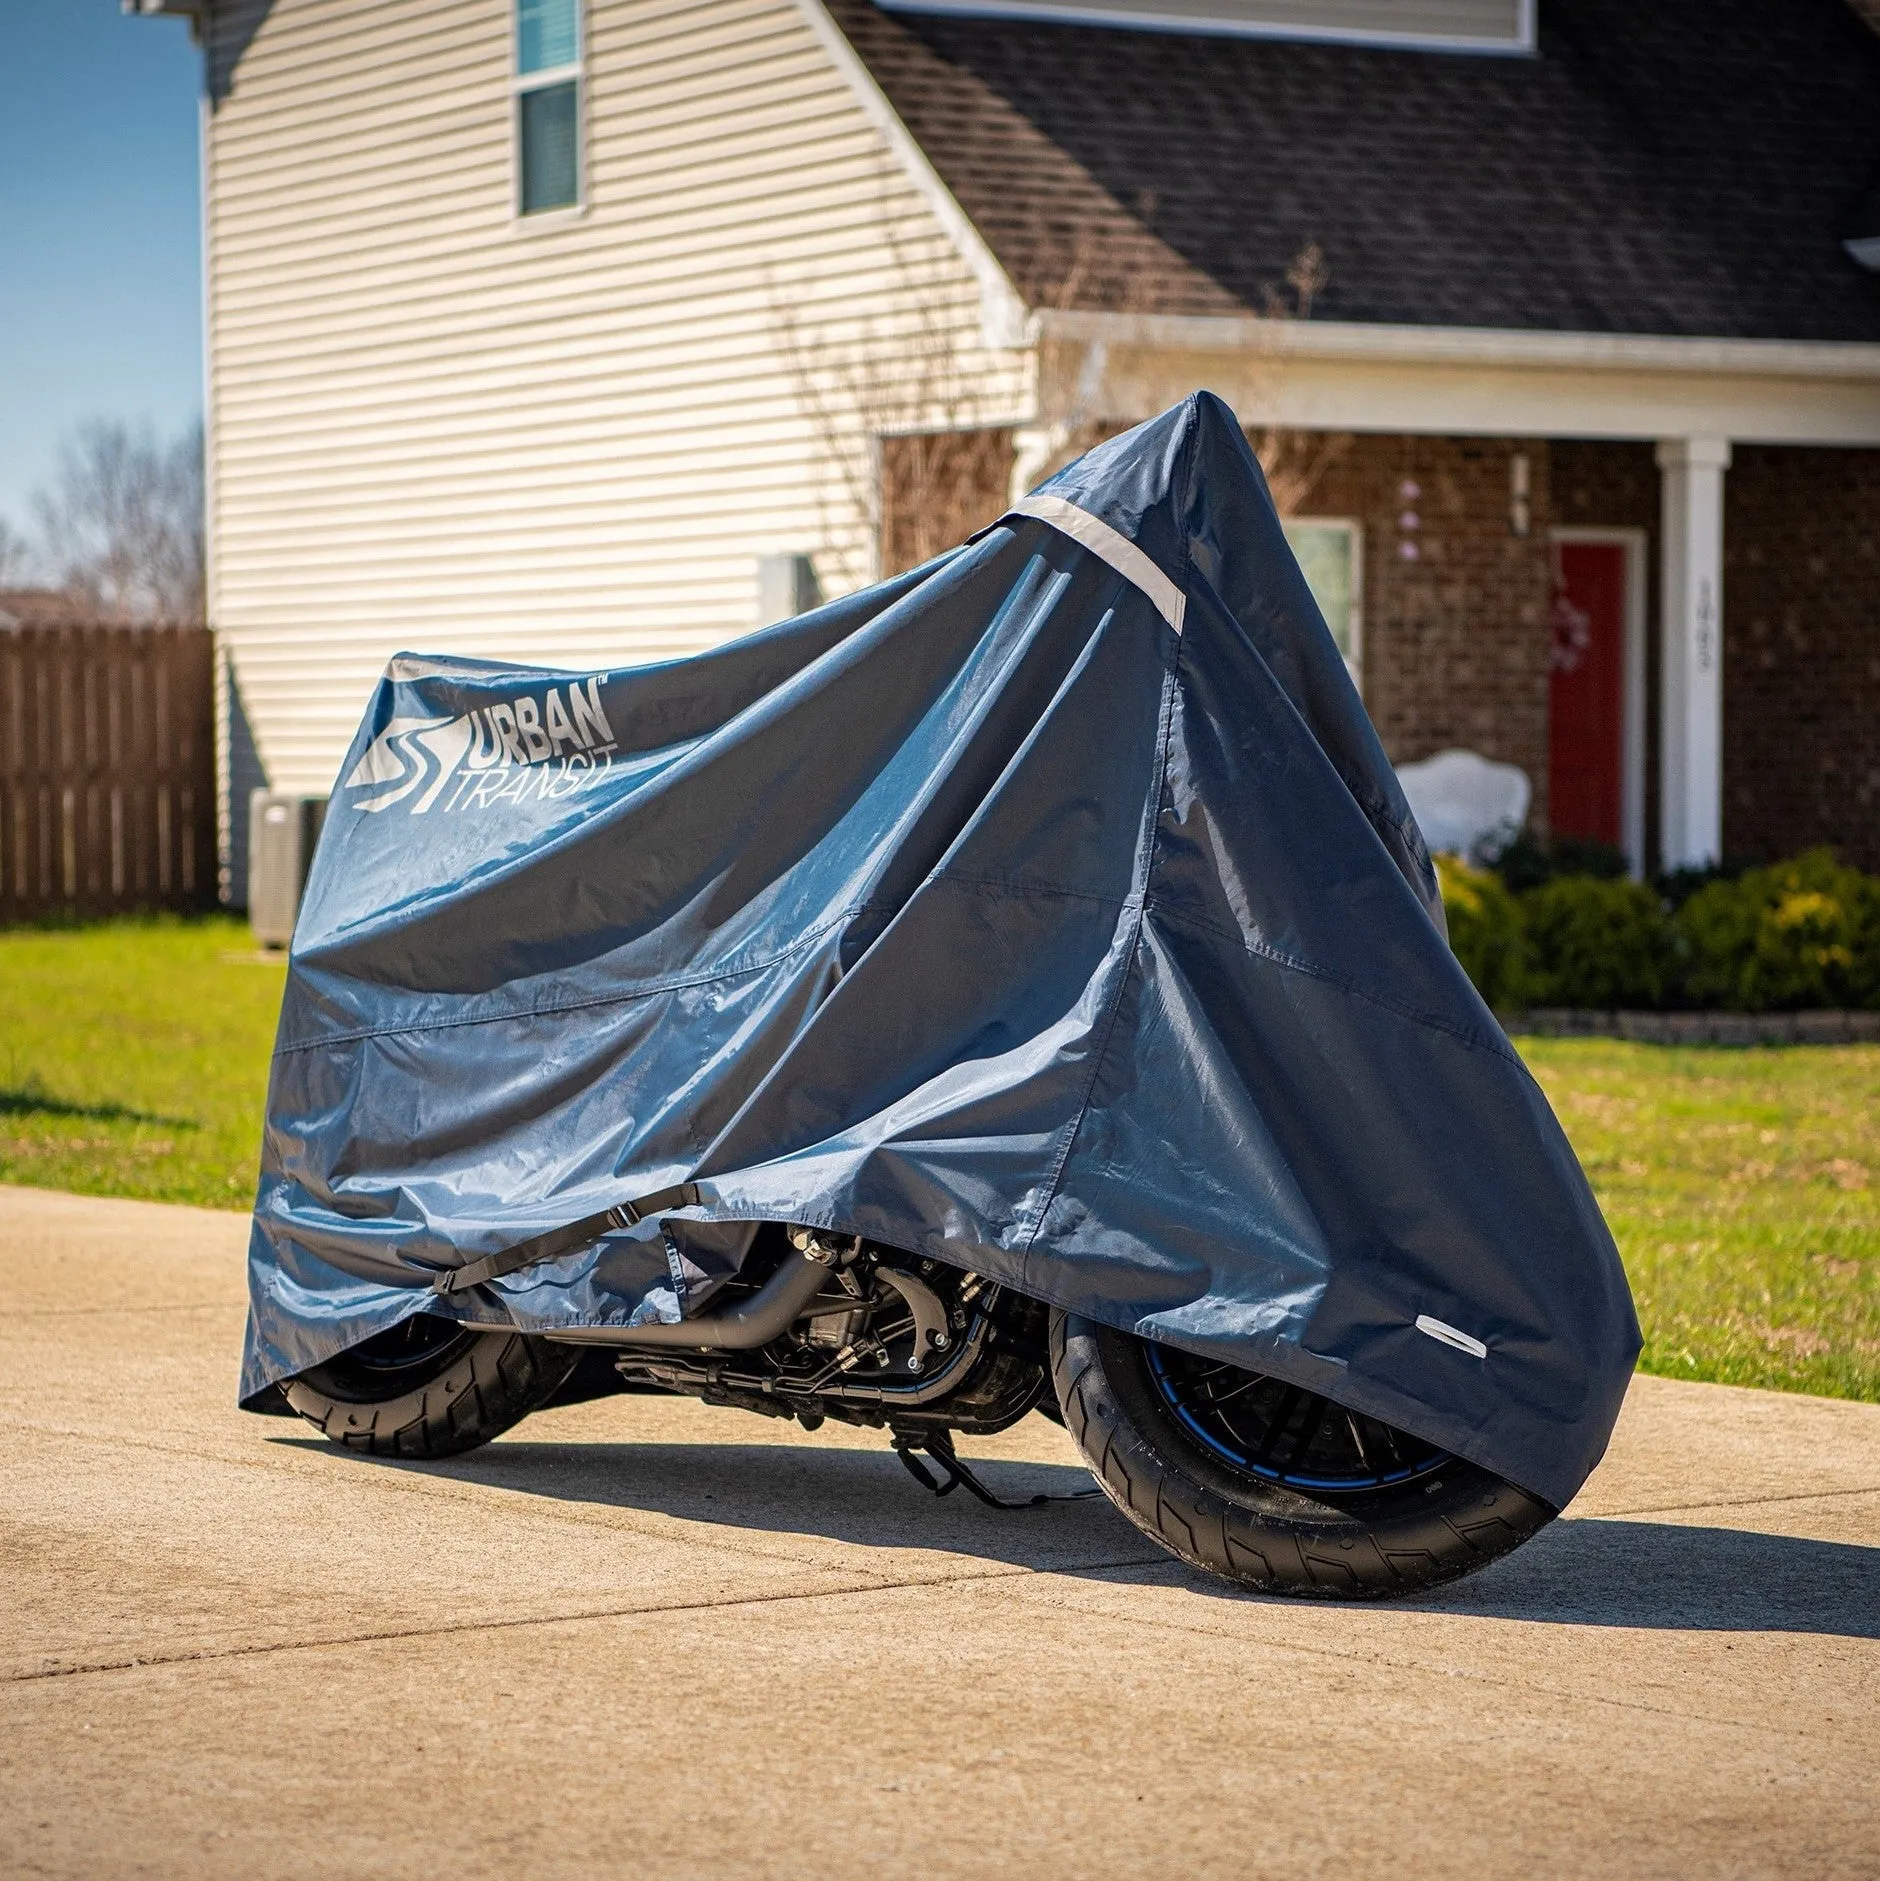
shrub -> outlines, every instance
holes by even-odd
[[[1527,993],[1539,1005],[1609,1008],[1655,1007],[1662,1001],[1672,977],[1674,958],[1671,924],[1658,897],[1641,884],[1628,880],[1562,875],[1520,897],[1527,942]]]
[[[1627,875],[1627,858],[1618,848],[1599,842],[1556,835],[1543,840],[1524,830],[1502,849],[1492,864],[1496,873],[1509,889],[1518,894],[1562,876],[1621,877]]]
[[[1452,854],[1435,856],[1452,950],[1485,1002],[1497,1010],[1513,1007],[1522,1000],[1524,943],[1520,907],[1499,878],[1489,870],[1474,868]]]
[[[1741,859],[1726,858],[1719,862],[1661,871],[1653,879],[1652,885],[1673,913],[1703,889],[1719,882],[1734,883],[1757,865]]]
[[[1516,854],[1513,876],[1538,884],[1511,893],[1507,871],[1475,868],[1450,853],[1435,857],[1454,952],[1485,1001],[1499,1011],[1525,1003],[1611,1009],[1678,1005],[1752,1011],[1859,1005],[1880,1010],[1880,880],[1844,865],[1825,847],[1764,868],[1734,863],[1662,877],[1650,887],[1600,873],[1610,862],[1594,845],[1537,845],[1525,838],[1527,852]]]
[[[1734,881],[1714,881],[1690,897],[1673,919],[1684,958],[1683,994],[1690,1003],[1754,1011],[1854,1004],[1880,1005],[1880,882],[1838,863],[1830,849],[1815,849],[1784,863],[1749,871]]]

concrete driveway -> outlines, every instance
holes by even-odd
[[[9,1875],[346,1876],[1880,1875],[1880,1408],[1640,1379],[1610,1458],[1567,1517],[1508,1560],[1438,1597],[1387,1607],[1314,1607],[1240,1596],[1185,1572],[1097,1501],[1008,1516],[919,1492],[874,1433],[796,1430],[683,1401],[627,1397],[540,1415],[490,1449],[439,1467],[377,1464],[340,1453],[303,1426],[232,1410],[243,1310],[242,1217],[0,1188],[0,1870]],[[1010,1492],[1084,1482],[1064,1435],[1039,1418],[966,1448]]]

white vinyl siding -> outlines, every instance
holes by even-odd
[[[274,788],[326,791],[379,668],[400,648],[583,666],[683,656],[756,624],[758,557],[809,550],[825,592],[846,591],[873,574],[871,519],[854,471],[867,413],[838,441],[805,409],[803,345],[811,345],[825,405],[841,412],[847,356],[903,357],[916,386],[943,345],[949,386],[943,410],[901,410],[876,429],[1012,423],[1026,415],[1027,360],[981,346],[979,287],[793,0],[590,0],[584,12],[585,178],[581,214],[516,216],[514,0],[281,0],[217,7],[211,29],[213,110],[208,156],[213,615]]]

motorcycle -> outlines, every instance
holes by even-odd
[[[1231,411],[1203,393],[1072,464],[967,543],[927,565],[690,659],[586,674],[418,654],[392,660],[339,774],[293,939],[255,1208],[243,1405],[296,1411],[348,1448],[431,1459],[483,1444],[538,1407],[605,1388],[677,1393],[752,1414],[876,1427],[928,1489],[998,1502],[956,1446],[1035,1412],[1062,1424],[1114,1506],[1178,1558],[1250,1589],[1327,1598],[1417,1592],[1484,1565],[1533,1535],[1577,1490],[1605,1448],[1640,1341],[1621,1261],[1558,1120],[1449,949],[1433,863]]]
[[[529,1335],[422,1313],[284,1384],[286,1403],[343,1447],[374,1456],[434,1460],[487,1444],[538,1407],[622,1389],[676,1394],[817,1429],[827,1420],[885,1430],[907,1470],[936,1495],[963,1490],[994,1509],[1017,1507],[994,1495],[956,1450],[955,1436],[996,1434],[1035,1411],[1067,1429],[1103,1493],[1141,1532],[1188,1564],[1260,1593],[1357,1598],[1417,1592],[1467,1574],[1525,1541],[1556,1513],[1536,1496],[1431,1444],[1297,1386],[1124,1333],[933,1259],[808,1227],[769,1223],[757,1228],[743,1270],[712,1313],[674,1323]]]

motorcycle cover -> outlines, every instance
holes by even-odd
[[[1200,394],[1077,461],[973,541],[921,568],[688,660],[593,674],[408,655],[392,661],[340,773],[296,928],[272,1074],[253,1242],[243,1400],[420,1310],[535,1331],[696,1313],[735,1268],[757,1219],[813,1224],[952,1262],[1121,1328],[1281,1377],[1426,1438],[1564,1506],[1603,1452],[1640,1340],[1617,1250],[1547,1102],[1448,949],[1430,859],[1230,410]],[[624,1201],[695,1178],[701,1202],[441,1302],[432,1275]]]

